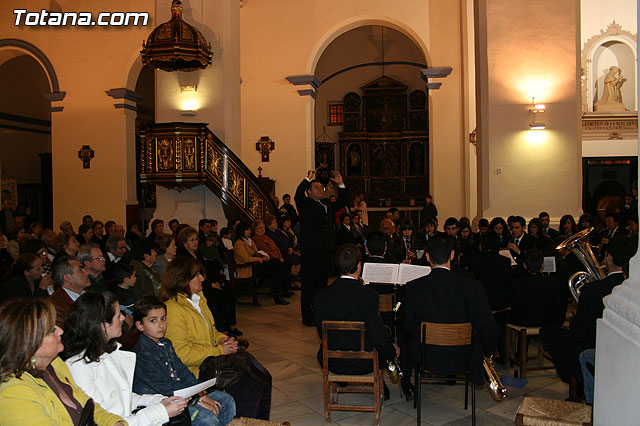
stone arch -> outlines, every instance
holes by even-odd
[[[44,69],[48,79],[52,94],[60,92],[59,82],[54,68],[51,62],[45,54],[41,50],[31,43],[17,39],[2,39],[0,42],[0,65],[13,57],[26,54],[34,58]]]
[[[322,55],[328,46],[339,37],[347,32],[356,28],[369,25],[378,26],[385,26],[399,31],[415,44],[419,47],[428,64],[432,63],[430,54],[424,41],[413,29],[402,22],[388,17],[384,18],[375,16],[359,16],[344,21],[336,25],[321,36],[312,50],[307,66],[307,74],[313,75],[317,65]]]

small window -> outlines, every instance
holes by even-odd
[[[344,121],[344,107],[342,103],[338,104],[329,104],[329,125],[343,125]]]

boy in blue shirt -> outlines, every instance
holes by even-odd
[[[136,302],[133,309],[133,317],[137,328],[142,333],[138,341],[132,350],[137,354],[133,388],[134,392],[142,394],[151,393],[171,396],[175,390],[182,389],[200,383],[177,356],[170,340],[164,337],[166,329],[166,306],[157,296],[145,296]],[[235,403],[231,395],[225,392],[216,390],[207,394],[203,392],[199,399],[195,397],[196,403],[190,403],[188,407],[193,426],[225,426],[233,420],[236,412]]]

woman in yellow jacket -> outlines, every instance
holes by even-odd
[[[20,299],[10,303],[5,303],[0,306],[0,425],[23,426],[77,426],[85,406],[89,398],[75,383],[67,366],[58,356],[63,347],[60,337],[64,331],[55,325],[55,309],[51,303],[44,299]],[[94,420],[98,426],[123,426],[127,424],[121,417],[108,413],[95,403]]]
[[[172,341],[176,354],[189,370],[197,377],[199,376],[199,367],[207,357],[234,354],[238,349],[238,343],[235,339],[217,331],[213,317],[202,292],[202,283],[204,279],[201,273],[202,265],[196,260],[190,257],[176,257],[167,267],[163,280],[160,296],[165,302],[167,309],[166,331],[165,337]],[[260,384],[245,375],[239,382],[225,389],[236,401],[236,415],[268,420],[271,400],[271,377],[266,377],[267,385]]]

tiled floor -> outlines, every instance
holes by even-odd
[[[324,425],[322,372],[316,359],[319,341],[315,328],[304,327],[300,320],[299,292],[296,293],[288,306],[273,305],[273,301],[266,297],[261,298],[262,307],[238,306],[238,326],[250,342],[250,351],[273,375],[273,384],[271,421],[290,421],[293,426],[315,426]],[[568,394],[568,387],[557,378],[554,369],[528,372],[528,384],[522,389],[508,388],[509,394],[506,400],[498,403],[493,400],[486,389],[476,390],[477,424],[487,426],[512,425],[515,413],[525,394],[563,400]],[[423,385],[422,406],[422,425],[471,425],[470,411],[464,411],[464,388],[460,386]],[[399,385],[390,385],[391,399],[385,402],[382,410],[380,425],[416,425],[416,412],[413,408],[413,402],[406,402],[400,395]],[[373,425],[373,413],[332,412],[332,425]],[[366,404],[370,403],[371,395],[341,395],[341,403],[351,398],[355,401],[366,399]]]

